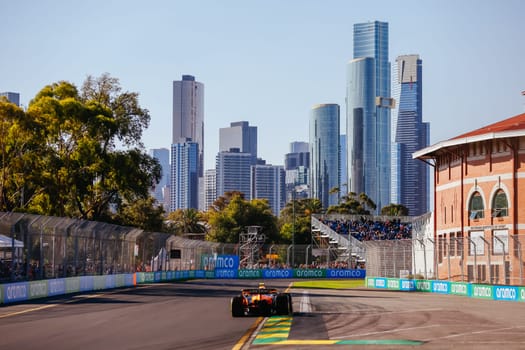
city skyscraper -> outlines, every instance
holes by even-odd
[[[345,134],[341,134],[339,139],[340,147],[340,196],[347,195],[348,191],[348,176],[347,171],[348,173],[347,158],[347,138]]]
[[[243,153],[237,148],[233,148],[228,151],[222,151],[217,154],[216,161],[217,198],[224,195],[226,192],[235,191],[243,192],[245,200],[251,200],[251,175],[252,155],[249,153]]]
[[[340,124],[340,107],[336,104],[320,104],[313,107],[311,113],[309,128],[310,166],[310,185],[311,197],[319,199],[326,210],[331,205],[337,205],[339,201],[339,193],[330,194],[330,190],[336,187],[340,188],[340,153],[339,146]]]
[[[20,106],[20,95],[19,93],[11,92],[0,92],[0,96],[3,96],[7,98],[9,102],[10,102],[17,105],[18,106]]]
[[[377,21],[373,22],[354,24],[354,59],[349,62],[347,69],[347,147],[348,185],[350,191],[358,193],[365,192],[376,204],[378,213],[382,207],[390,204],[390,191],[391,179],[390,170],[391,164],[390,109],[394,106],[394,102],[390,95],[390,63],[388,59],[388,23]]]
[[[169,203],[167,203],[164,195],[166,188],[170,186],[170,151],[164,147],[159,149],[149,149],[149,155],[154,158],[158,160],[162,168],[161,177],[159,183],[152,188],[152,196],[156,199],[159,204],[162,204],[167,211],[169,208]]]
[[[256,164],[257,156],[257,126],[249,126],[249,122],[244,121],[230,123],[230,127],[220,128],[219,133],[219,152],[224,151],[228,151],[233,148],[238,148],[243,153],[250,153],[252,156],[252,164]]]
[[[429,146],[429,123],[422,122],[422,61],[418,55],[402,55],[397,58],[394,66],[392,78],[393,82],[392,87],[393,97],[397,102],[392,114],[392,201],[397,204],[401,204],[407,207],[410,215],[417,216],[428,212],[430,195],[429,172],[428,165],[416,159],[412,159],[413,153]]]
[[[285,172],[283,166],[265,165],[253,165],[251,168],[251,199],[267,199],[274,215],[278,216],[285,205]]]
[[[216,169],[208,169],[205,171],[204,178],[205,198],[203,211],[207,211],[215,201],[217,198]]]
[[[188,138],[186,142],[176,143],[172,145],[171,156],[172,167],[170,193],[170,211],[174,211],[178,209],[187,209],[191,208],[198,209],[199,200],[198,183],[199,179],[198,174],[198,162],[199,152],[198,143],[192,141]]]
[[[290,201],[294,198],[307,198],[309,195],[309,183],[310,155],[308,142],[292,142],[290,145],[290,153],[285,154],[285,164],[284,168],[286,175],[286,201]]]
[[[197,157],[197,173],[198,179],[195,186],[192,190],[196,192],[197,202],[202,201],[204,196],[198,196],[203,193],[203,189],[199,188],[199,184],[203,184],[204,163],[204,86],[202,83],[195,81],[195,77],[190,75],[183,75],[182,80],[173,82],[173,109],[172,146],[179,143],[185,143],[189,141],[196,143],[198,152]],[[177,189],[171,187],[171,203],[173,204],[175,200],[172,195],[176,193]],[[203,203],[197,203],[195,208],[201,208]],[[172,163],[172,175],[175,171],[174,167],[176,165]],[[180,190],[186,191],[189,189],[181,189]]]

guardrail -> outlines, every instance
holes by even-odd
[[[437,280],[418,280],[391,278],[374,277],[366,277],[366,286],[369,288],[384,289],[411,292],[412,291],[425,292],[442,294],[457,295],[473,298],[504,301],[516,301],[525,302],[525,287],[497,285],[491,285],[477,284],[462,282],[453,282]]]
[[[364,279],[366,275],[366,270],[326,269],[258,269],[252,270],[217,269],[213,270],[195,270],[175,271],[141,272],[126,274],[102,275],[73,277],[23,282],[0,284],[0,304],[13,303],[61,295],[134,286],[138,284],[197,279],[219,279],[223,278],[234,279],[275,279],[279,278],[338,279]]]

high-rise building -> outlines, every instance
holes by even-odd
[[[198,209],[198,193],[198,183],[199,179],[198,172],[199,150],[198,143],[192,141],[188,138],[186,142],[176,143],[172,145],[171,156],[171,167],[172,171],[171,175],[170,198],[170,211],[174,211],[178,209],[187,209],[191,208]]]
[[[252,164],[256,164],[257,156],[257,126],[249,126],[249,122],[245,121],[231,122],[229,127],[219,129],[219,152],[228,151],[233,148],[237,148],[243,153],[250,153],[252,156]]]
[[[204,176],[204,184],[205,192],[204,211],[208,210],[217,198],[217,194],[216,173],[216,169],[206,169]]]
[[[342,134],[339,139],[340,147],[340,196],[347,195],[348,191],[348,177],[347,173],[348,169],[347,164],[347,139],[346,135]]]
[[[251,200],[251,177],[252,153],[243,153],[237,148],[233,148],[228,151],[223,151],[218,153],[216,159],[216,178],[217,198],[224,195],[226,192],[237,191],[243,193],[246,200]]]
[[[173,115],[172,144],[185,143],[189,141],[197,143],[198,147],[197,168],[197,173],[198,179],[194,189],[198,202],[194,208],[202,208],[203,195],[204,191],[201,187],[203,183],[204,153],[204,86],[202,83],[195,81],[195,77],[190,75],[183,75],[182,80],[173,82]],[[174,201],[173,194],[176,194],[176,189],[171,188],[171,204]],[[175,169],[172,169],[172,175]]]
[[[390,168],[391,164],[390,111],[394,104],[393,100],[390,95],[390,63],[388,59],[388,23],[377,21],[373,22],[354,24],[354,59],[349,62],[347,73],[347,158],[349,191],[359,193],[364,192],[376,203],[378,213],[382,207],[390,204]]]
[[[285,205],[285,172],[283,166],[263,165],[253,165],[251,168],[251,199],[267,199],[274,215],[278,216]]]
[[[9,102],[10,102],[17,105],[18,106],[20,106],[20,95],[19,93],[11,92],[0,92],[0,96],[3,96],[7,98]]]
[[[287,202],[295,198],[307,198],[309,195],[309,180],[308,175],[310,167],[310,155],[308,142],[292,142],[290,145],[290,153],[285,154],[285,165],[284,167],[286,175],[286,200]]]
[[[299,141],[295,141],[290,143],[290,153],[305,153],[309,152],[309,146],[308,142]]]
[[[167,203],[164,195],[166,187],[169,187],[170,183],[170,153],[168,149],[164,148],[158,149],[150,149],[149,155],[154,158],[160,163],[161,167],[161,177],[158,184],[154,186],[151,190],[152,196],[156,199],[158,203],[163,205],[167,211],[169,208],[169,203]]]
[[[340,124],[340,107],[336,104],[320,104],[313,107],[311,113],[309,129],[310,165],[310,185],[311,197],[319,199],[326,210],[331,205],[337,205],[339,201],[339,193],[330,193],[332,189],[340,187],[340,153],[339,146]]]
[[[394,98],[397,102],[392,114],[392,202],[403,205],[409,209],[409,214],[417,216],[428,212],[430,204],[429,170],[427,164],[412,158],[412,153],[429,146],[429,123],[422,122],[422,61],[418,55],[404,55],[398,57],[394,66],[392,90]]]

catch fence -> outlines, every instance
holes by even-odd
[[[240,267],[244,269],[308,267],[340,268],[348,266],[356,267],[356,262],[336,262],[333,248],[320,249],[312,245],[280,245],[257,242],[248,246],[237,244],[223,244],[185,238],[165,233],[149,232],[134,228],[76,219],[7,212],[0,212],[0,283],[81,276],[118,274],[137,272],[208,270],[217,255],[239,255]]]

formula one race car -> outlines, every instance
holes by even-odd
[[[259,315],[263,316],[280,315],[290,315],[293,313],[292,306],[292,299],[290,294],[286,293],[280,293],[275,289],[265,287],[264,283],[260,283],[258,288],[242,289],[240,295],[236,296],[231,299],[231,312],[233,317],[240,317],[248,315]]]

